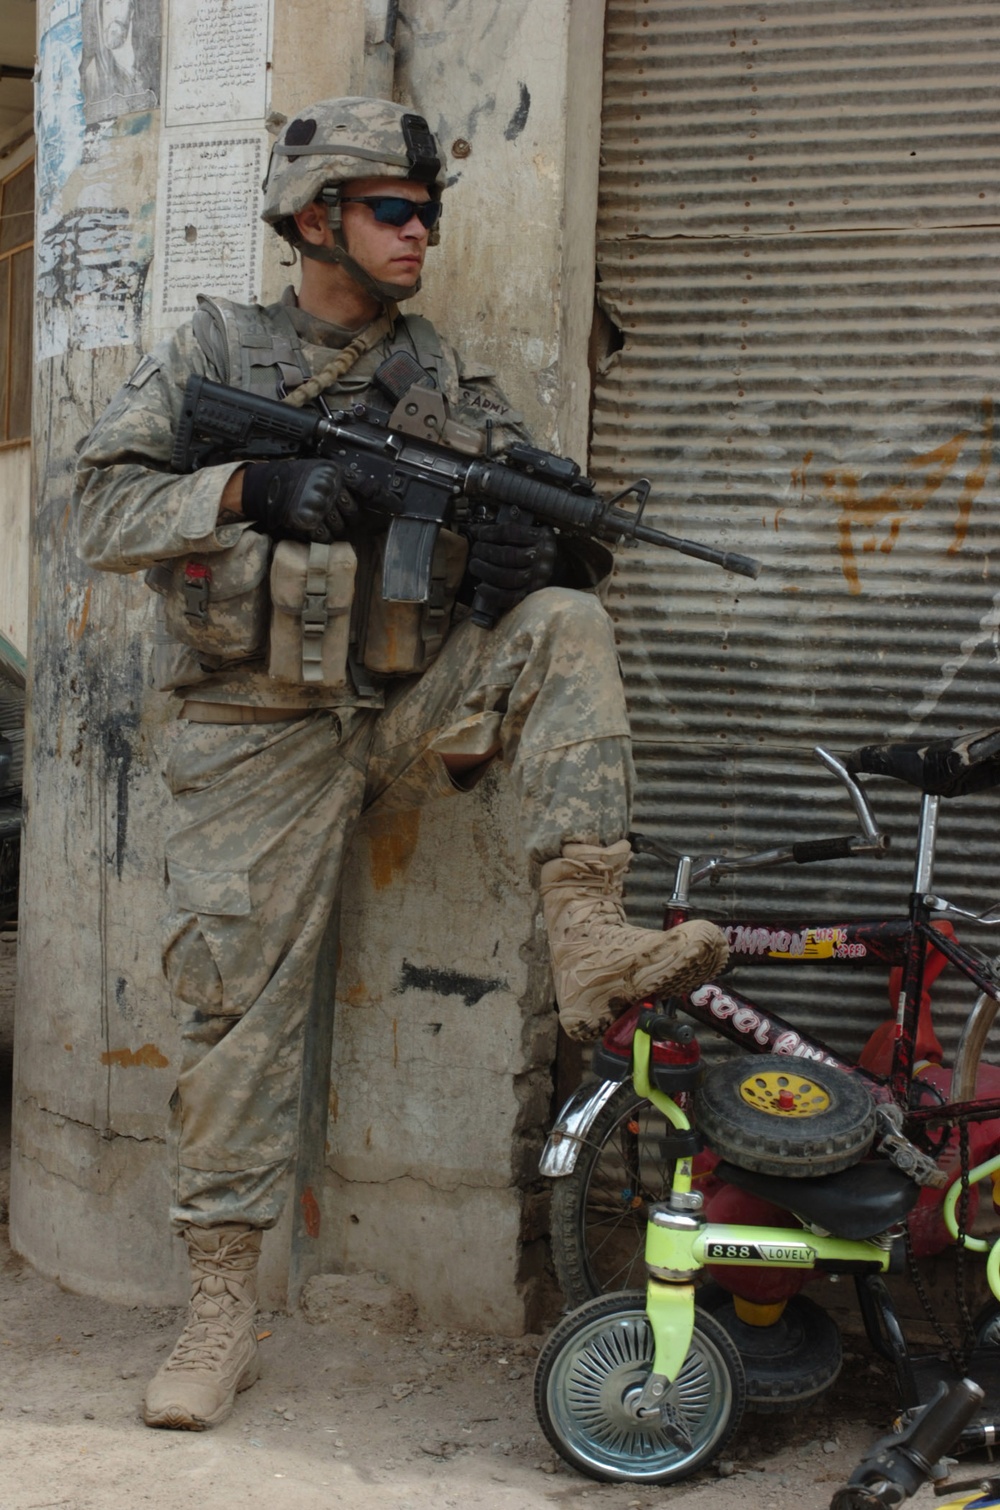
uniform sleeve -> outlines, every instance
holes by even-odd
[[[168,469],[186,381],[193,373],[220,380],[221,375],[206,356],[188,325],[143,358],[112,400],[81,448],[77,465],[74,501],[80,555],[90,567],[126,574],[178,556],[223,550],[235,543],[243,526],[216,524],[224,484],[241,463],[208,467],[194,474],[178,476]]]

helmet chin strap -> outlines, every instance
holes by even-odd
[[[318,246],[302,241],[297,246],[300,256],[326,263],[341,265],[349,276],[380,303],[397,302],[416,294],[422,285],[419,277],[413,285],[401,285],[375,279],[350,255],[342,244],[339,228],[333,229],[336,242],[335,247]]]

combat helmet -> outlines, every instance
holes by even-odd
[[[382,302],[416,294],[421,282],[405,286],[375,280],[349,255],[343,233],[340,202],[341,187],[346,181],[363,177],[401,178],[425,184],[432,198],[438,199],[445,185],[440,148],[425,119],[407,107],[372,97],[347,97],[321,101],[304,109],[284,126],[273,146],[263,186],[264,198],[262,217],[305,256],[342,265],[351,277]],[[326,204],[334,240],[334,248],[316,247],[301,240],[292,217],[318,198]],[[437,226],[429,237],[429,245],[438,243]]]

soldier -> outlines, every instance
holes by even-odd
[[[379,521],[330,460],[230,461],[179,477],[167,469],[187,378],[194,373],[301,405],[333,393],[386,406],[372,375],[388,355],[405,350],[432,376],[458,420],[477,427],[496,449],[525,434],[490,373],[446,344],[427,320],[397,310],[418,289],[426,248],[436,242],[444,179],[439,149],[423,118],[381,99],[325,100],[294,117],[275,142],[265,183],[263,216],[301,257],[301,285],[267,308],[200,298],[192,321],[140,362],[90,435],[79,460],[77,511],[81,555],[92,567],[124,573],[146,568],[164,620],[154,653],[159,683],[182,699],[164,770],[175,803],[166,848],[169,914],[163,964],[182,1027],[182,1061],[171,1105],[174,1193],[170,1219],[189,1247],[193,1294],[184,1333],[145,1393],[146,1424],[198,1430],[221,1421],[259,1372],[254,1322],[260,1234],[276,1222],[295,1145],[304,1016],[320,942],[358,815],[376,805],[399,809],[472,788],[494,760],[502,761],[517,792],[525,856],[540,867],[540,887],[560,1020],[574,1038],[595,1038],[627,1002],[654,991],[687,991],[722,967],[727,950],[720,930],[699,920],[667,933],[629,927],[621,903],[633,776],[627,715],[610,622],[594,589],[610,570],[610,554],[594,542],[573,542],[542,526],[469,525],[464,538],[441,532],[430,604],[385,604],[379,592]],[[328,620],[331,642],[317,659],[295,636],[306,577],[316,571],[350,588]],[[479,588],[498,619],[490,630],[473,623],[465,605]],[[291,632],[291,656],[276,651]]]

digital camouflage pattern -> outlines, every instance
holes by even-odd
[[[440,758],[449,754],[499,755],[516,787],[525,853],[540,864],[557,856],[566,842],[612,845],[627,832],[633,780],[628,721],[610,620],[595,595],[560,586],[532,594],[488,631],[465,620],[451,630],[436,661],[420,676],[387,682],[375,700],[270,682],[258,663],[217,669],[183,690],[186,701],[301,710],[303,717],[249,724],[179,720],[170,731],[164,774],[175,803],[166,849],[170,904],[163,963],[182,1028],[182,1062],[172,1106],[174,1224],[210,1227],[235,1221],[266,1228],[277,1220],[295,1147],[303,1030],[317,957],[345,854],[360,814],[370,807],[405,808],[473,787],[485,765],[456,783]],[[243,526],[216,522],[220,493],[235,463],[179,477],[166,469],[184,386],[192,371],[225,382],[231,363],[224,328],[211,318],[196,335],[189,324],[142,362],[98,423],[80,456],[77,513],[81,553],[92,567],[127,573],[196,553],[207,558],[232,546]],[[439,377],[462,423],[495,424],[495,445],[525,432],[492,378],[440,343]],[[286,342],[290,325],[309,366],[322,365],[349,334],[302,315],[288,295],[265,315]],[[364,399],[379,351],[344,384]],[[160,646],[183,666],[190,650],[169,639]],[[599,551],[590,580],[599,576],[609,558]]]
[[[461,788],[448,776],[441,754],[487,754],[497,745],[517,791],[524,850],[538,862],[553,858],[570,839],[605,846],[627,830],[633,779],[627,719],[609,620],[595,597],[565,589],[546,589],[528,598],[487,631],[467,622],[457,629],[430,670],[395,689],[383,713],[357,709],[318,712],[300,720],[242,727],[181,721],[175,727],[166,769],[177,821],[166,843],[171,905],[165,965],[172,992],[186,1020],[175,1122],[176,1223],[247,1222],[268,1227],[278,1218],[284,1175],[295,1152],[302,1030],[318,951],[346,849],[360,812],[369,808],[412,808],[473,785],[483,766]]]
[[[265,183],[262,219],[272,224],[297,212],[316,199],[324,185],[371,177],[411,177],[411,170],[402,129],[403,117],[413,114],[412,108],[373,98],[351,97],[326,100],[310,106],[282,129],[273,146]],[[441,152],[437,148],[438,170],[431,182],[439,192],[445,186]]]
[[[194,373],[274,397],[280,372],[297,364],[304,377],[328,364],[331,349],[345,345],[353,333],[302,312],[289,288],[277,305],[254,309],[241,339],[224,317],[239,307],[204,301],[195,318],[143,359],[113,399],[89,437],[77,463],[76,520],[82,559],[97,569],[129,574],[188,556],[210,560],[238,544],[245,523],[217,523],[219,497],[238,461],[179,477],[168,469],[186,381]],[[398,318],[393,333],[378,344],[330,392],[384,408],[385,399],[372,385],[372,373],[392,350],[404,349],[432,369],[458,420],[484,431],[489,424],[496,449],[527,436],[520,415],[512,408],[487,367],[460,357],[424,320]],[[283,708],[381,704],[382,697],[292,685],[267,677],[261,657],[249,660],[238,651],[239,665],[196,653],[167,630],[160,603],[153,680],[163,691],[175,687],[208,701]]]

